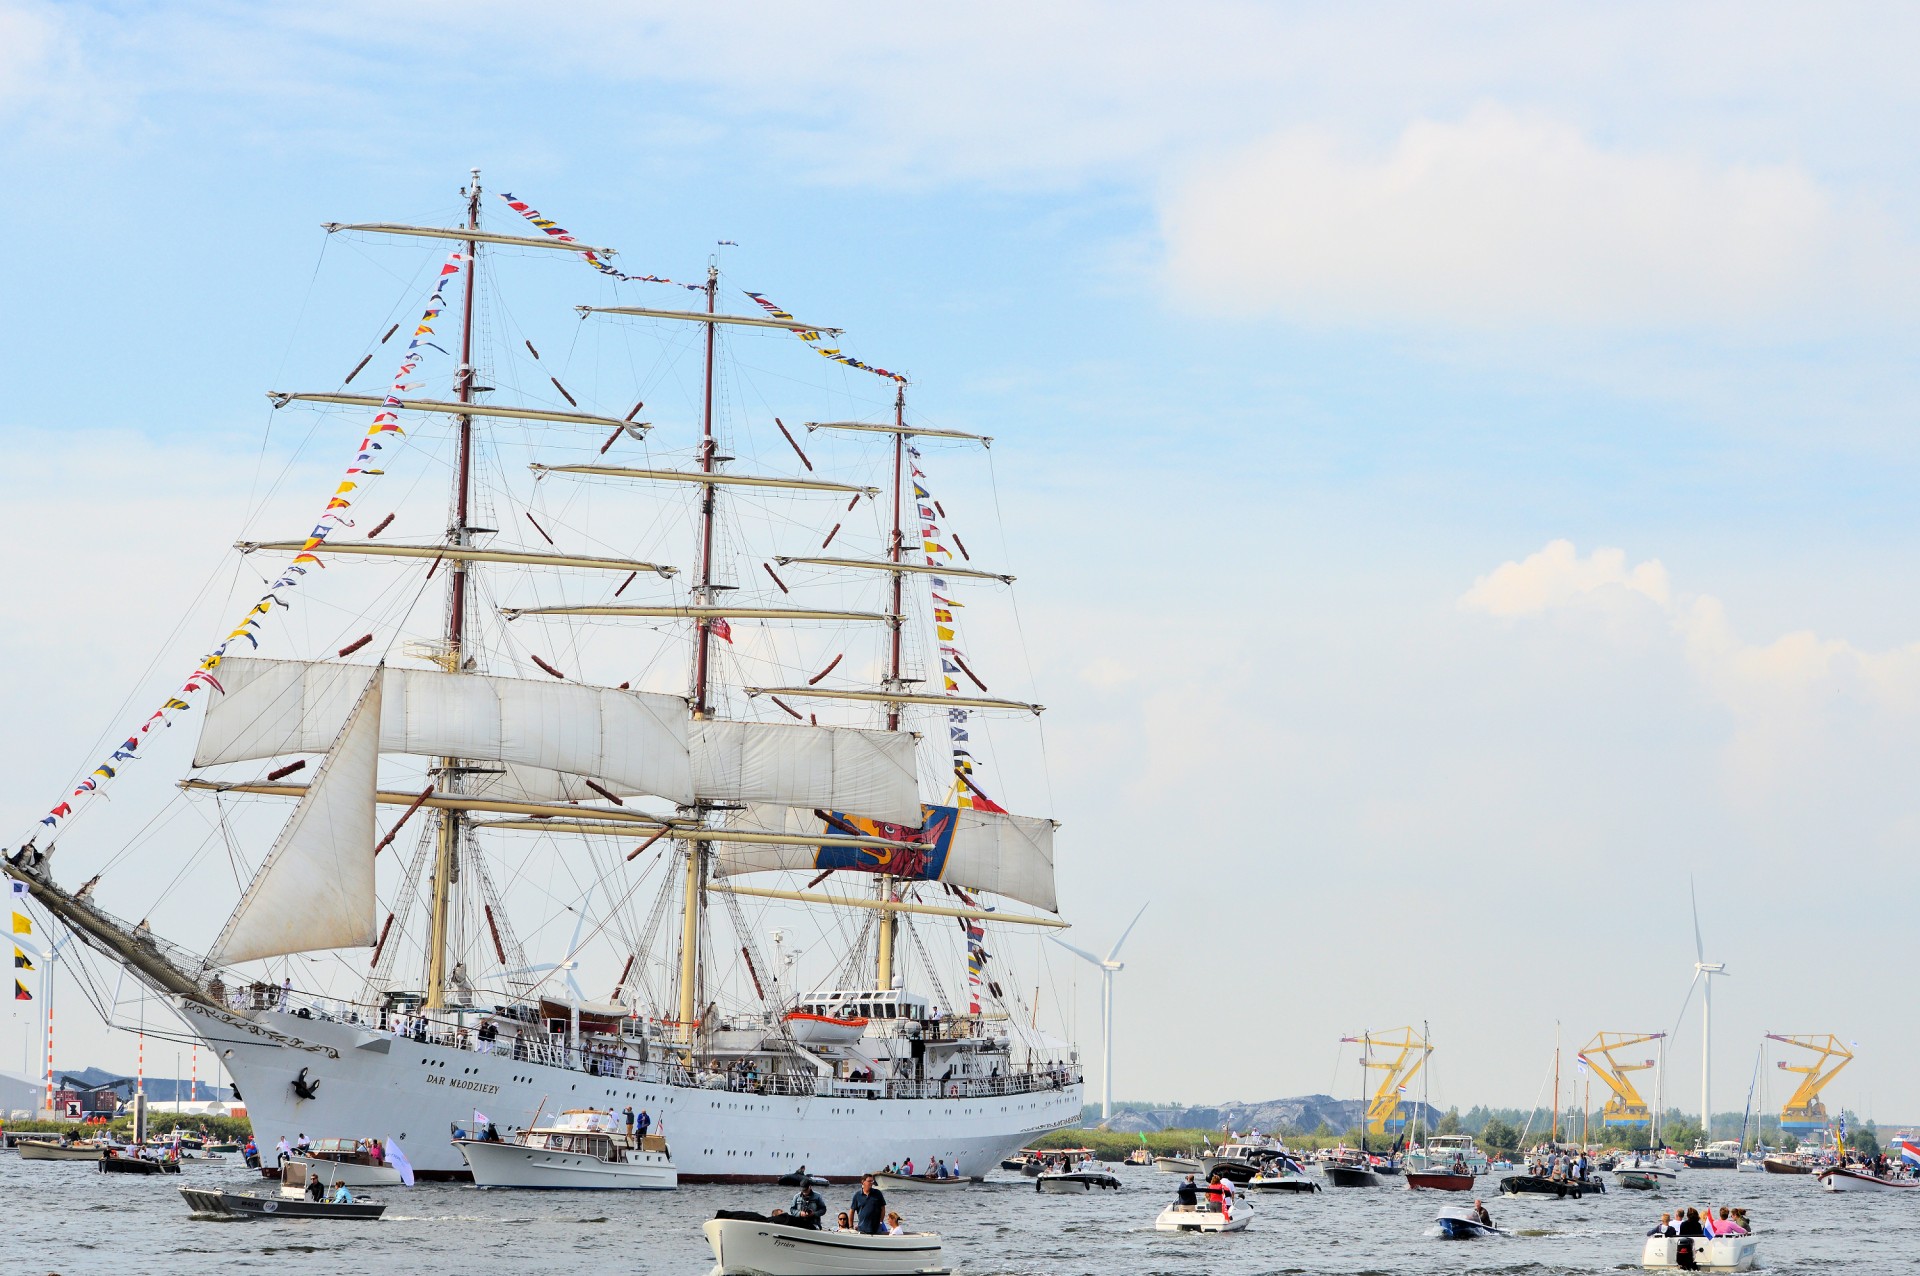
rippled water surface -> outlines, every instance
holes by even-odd
[[[1678,1205],[1746,1205],[1759,1225],[1762,1268],[1782,1272],[1920,1273],[1920,1195],[1826,1194],[1808,1178],[1705,1172],[1683,1174],[1678,1188],[1656,1194],[1619,1192],[1579,1201],[1501,1200],[1483,1177],[1489,1208],[1515,1238],[1451,1243],[1427,1234],[1436,1209],[1461,1198],[1394,1187],[1261,1197],[1246,1233],[1210,1236],[1159,1234],[1151,1226],[1176,1181],[1155,1171],[1122,1168],[1123,1191],[1088,1197],[1043,1196],[1014,1175],[958,1191],[890,1195],[911,1224],[943,1234],[948,1264],[968,1276],[1162,1273],[1199,1276],[1281,1273],[1543,1273],[1636,1271],[1642,1236],[1660,1210]],[[495,1273],[528,1276],[655,1272],[702,1276],[713,1264],[698,1225],[718,1208],[774,1208],[791,1193],[749,1187],[687,1187],[673,1193],[532,1193],[435,1184],[390,1191],[387,1217],[374,1223],[192,1221],[175,1189],[179,1183],[262,1189],[233,1158],[220,1165],[190,1165],[180,1178],[107,1176],[87,1164],[31,1162],[0,1152],[0,1274],[263,1271],[290,1274]],[[850,1187],[822,1189],[832,1209],[842,1209]]]

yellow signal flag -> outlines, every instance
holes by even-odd
[[[12,915],[12,934],[33,934],[31,920],[27,916],[16,911]]]

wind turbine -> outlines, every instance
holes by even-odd
[[[578,1049],[580,1035],[579,1020],[581,1003],[585,998],[574,972],[579,968],[578,952],[585,919],[585,905],[591,894],[590,889],[588,894],[574,910],[576,914],[576,925],[567,950],[567,959],[559,962],[540,964],[502,972],[503,978],[537,974],[548,974],[555,971],[562,972],[571,997],[570,1047]]]
[[[1125,967],[1117,959],[1117,954],[1149,904],[1144,904],[1103,959],[1053,936],[1054,942],[1098,968],[1102,975],[1102,1018],[1103,1040],[1102,1093],[1102,1121],[1110,1120],[1113,1094],[1112,1077],[1113,1031],[1113,976]]]
[[[1694,965],[1694,974],[1680,1013],[1682,1019],[1695,986],[1702,984],[1703,1004],[1702,1031],[1703,1035],[1702,1082],[1702,1144],[1711,1142],[1710,1073],[1711,1061],[1711,981],[1714,976],[1729,974],[1724,963],[1707,963],[1704,958],[1704,948],[1697,910],[1697,894],[1690,878],[1690,896],[1696,943],[1696,961]]]

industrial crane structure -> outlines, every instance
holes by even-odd
[[[1370,1134],[1384,1135],[1403,1127],[1406,1119],[1398,1113],[1408,1085],[1426,1063],[1433,1049],[1422,1036],[1410,1027],[1383,1033],[1368,1032],[1341,1040],[1362,1045],[1361,1063],[1364,1068],[1384,1074],[1367,1103],[1365,1127]],[[1375,1058],[1376,1048],[1382,1053]]]
[[[1802,1080],[1781,1110],[1780,1124],[1782,1131],[1802,1135],[1826,1129],[1828,1124],[1827,1109],[1817,1096],[1853,1058],[1853,1053],[1832,1034],[1767,1034],[1766,1038],[1812,1052],[1818,1057],[1808,1064],[1792,1064],[1783,1059],[1776,1065],[1782,1070],[1801,1074]]]
[[[1576,1056],[1595,1073],[1612,1092],[1603,1106],[1601,1124],[1611,1126],[1649,1126],[1652,1119],[1651,1110],[1631,1081],[1629,1074],[1655,1068],[1655,1059],[1625,1062],[1618,1060],[1614,1053],[1647,1043],[1660,1042],[1666,1033],[1628,1033],[1603,1031],[1598,1033]]]

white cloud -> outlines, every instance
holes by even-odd
[[[1658,560],[1649,560],[1629,568],[1623,550],[1602,548],[1582,560],[1571,541],[1560,539],[1523,560],[1507,562],[1479,580],[1461,599],[1461,606],[1503,617],[1535,615],[1588,596],[1616,591],[1639,596],[1665,609],[1671,602],[1667,572]]]
[[[1419,120],[1381,152],[1352,147],[1320,129],[1287,129],[1212,166],[1194,168],[1168,192],[1163,211],[1170,279],[1189,299],[1320,321],[1605,327],[1748,326],[1808,310],[1906,305],[1902,294],[1920,272],[1920,255],[1883,212],[1833,193],[1803,169],[1787,164],[1728,164],[1658,149],[1602,146],[1563,121],[1483,106],[1457,121]]]
[[[1869,652],[1844,639],[1823,637],[1809,630],[1790,632],[1765,643],[1750,643],[1736,633],[1723,602],[1710,594],[1675,595],[1664,566],[1654,558],[1629,567],[1624,550],[1602,547],[1583,558],[1570,541],[1559,539],[1522,560],[1506,562],[1478,580],[1460,599],[1461,608],[1503,618],[1535,617],[1592,604],[1653,614],[1663,620],[1700,683],[1727,708],[1744,717],[1800,720],[1839,699],[1902,715],[1920,709],[1920,642]]]

